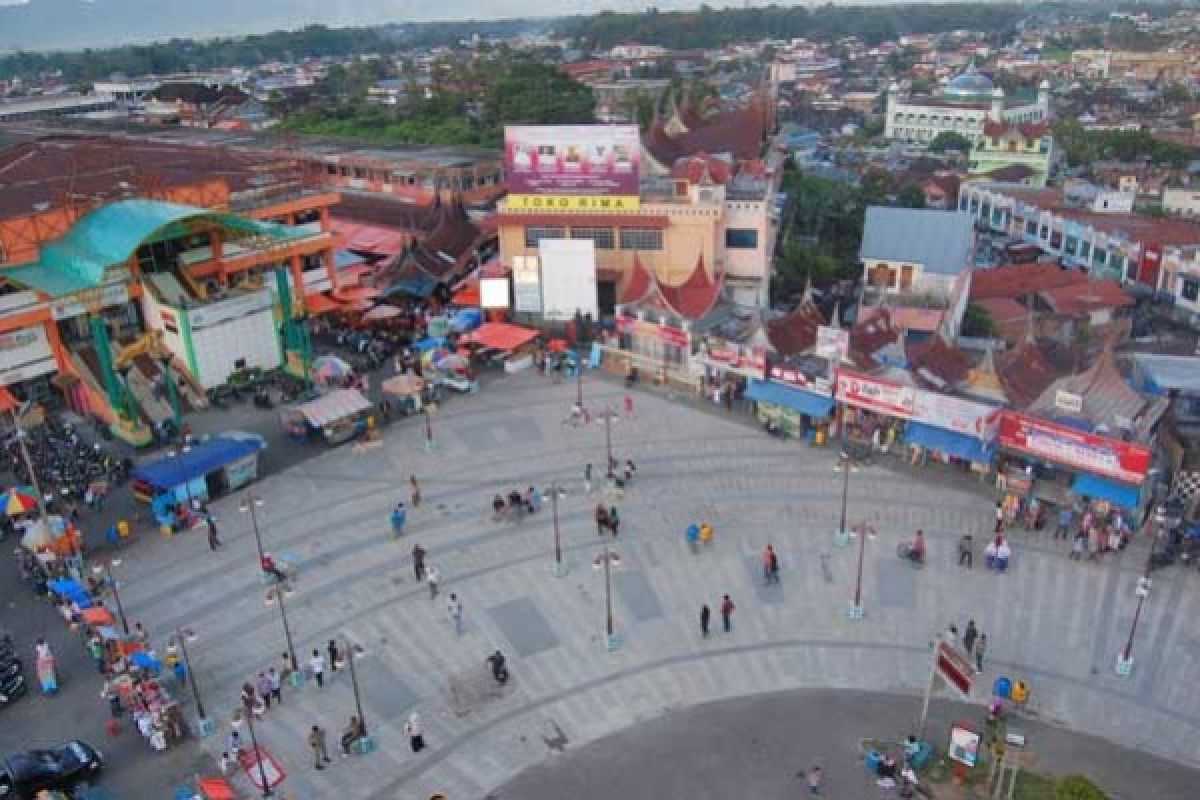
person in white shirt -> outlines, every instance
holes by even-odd
[[[318,688],[323,688],[323,675],[325,668],[325,660],[318,649],[314,649],[308,665],[313,673]]]

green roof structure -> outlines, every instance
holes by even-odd
[[[129,199],[103,206],[79,219],[67,234],[43,247],[39,261],[5,270],[0,274],[17,284],[58,298],[102,286],[107,269],[125,265],[140,246],[174,239],[211,228],[245,234],[266,236],[283,241],[309,235],[304,231],[277,224],[262,222],[234,214],[185,205],[144,199]]]

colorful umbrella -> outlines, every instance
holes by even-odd
[[[33,494],[32,489],[27,489],[23,487],[12,487],[0,496],[0,513],[4,513],[10,516],[16,516],[34,511],[38,508],[38,498]]]
[[[324,355],[316,358],[313,363],[313,373],[316,378],[324,380],[339,380],[353,373],[353,368],[345,361],[335,355]]]
[[[400,309],[390,305],[379,305],[366,312],[363,316],[363,320],[368,321],[381,321],[401,316],[403,312]]]
[[[455,354],[449,354],[443,356],[435,362],[435,366],[441,370],[449,371],[466,369],[467,365],[467,361],[462,356]]]
[[[107,609],[100,607],[94,607],[80,611],[80,617],[84,623],[96,626],[109,626],[113,625],[114,619],[112,614]]]

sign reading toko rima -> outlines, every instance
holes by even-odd
[[[635,211],[639,205],[640,140],[637,125],[581,125],[577,126],[508,126],[505,130],[505,168],[509,191],[508,206],[515,209],[604,210]]]

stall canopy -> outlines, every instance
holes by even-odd
[[[1124,509],[1136,509],[1140,503],[1140,494],[1139,489],[1113,480],[1086,473],[1080,473],[1075,479],[1072,485],[1072,492],[1081,497],[1104,500]]]
[[[507,323],[487,322],[464,338],[466,342],[471,343],[498,350],[511,351],[533,340],[539,335],[539,331]]]
[[[167,490],[188,483],[261,450],[261,443],[252,440],[217,437],[195,445],[184,452],[140,465],[132,473],[133,477],[161,490]]]
[[[295,407],[294,411],[302,415],[311,426],[320,428],[334,422],[368,410],[373,406],[359,391],[352,389],[339,389],[323,395],[314,400]]]
[[[782,385],[774,382],[758,379],[752,379],[747,388],[746,397],[757,402],[781,406],[811,417],[818,418],[828,417],[834,406],[833,398]]]
[[[910,420],[905,425],[904,439],[907,445],[916,445],[975,463],[988,464],[993,460],[994,450],[976,437]]]

